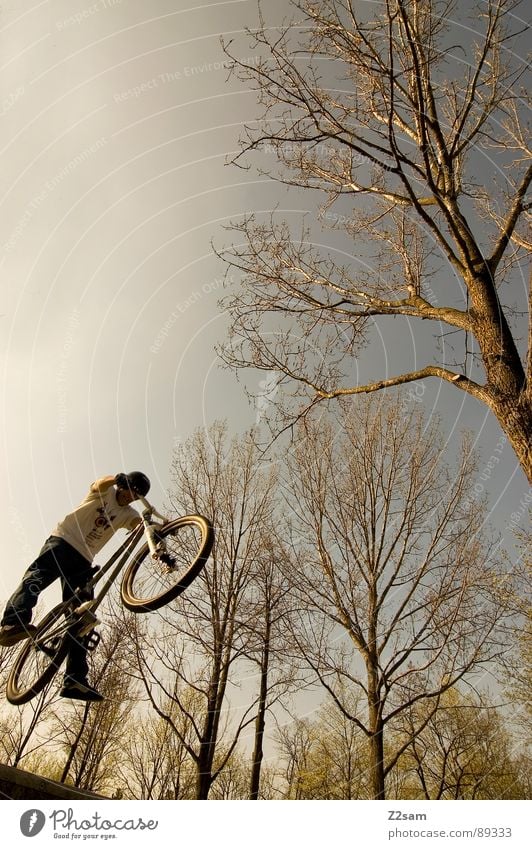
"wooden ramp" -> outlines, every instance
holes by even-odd
[[[21,799],[35,800],[56,799],[76,800],[89,799],[108,799],[103,796],[76,788],[20,769],[0,764],[0,800]]]

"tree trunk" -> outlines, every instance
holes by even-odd
[[[505,396],[502,400],[494,400],[490,406],[513,449],[530,483],[532,483],[532,406],[524,391],[513,400]]]
[[[208,740],[201,743],[199,757],[197,762],[196,797],[197,800],[207,800],[212,782],[212,765],[211,742]]]
[[[485,272],[477,278],[466,280],[472,299],[471,316],[473,320],[473,331],[478,342],[486,372],[487,402],[509,440],[529,481],[532,481],[532,413],[526,375],[512,334],[498,298],[496,290],[489,271]]]
[[[211,677],[205,722],[201,738],[197,763],[196,792],[196,800],[206,800],[213,782],[212,770],[218,734],[220,711],[223,699],[227,677],[227,669],[222,660],[218,657]]]
[[[64,783],[68,776],[70,769],[79,746],[86,726],[89,708],[89,704],[87,703],[84,709],[83,719],[80,723],[77,735],[71,745],[69,751],[60,779],[60,781]]]
[[[372,799],[385,799],[384,752],[384,726],[382,720],[383,707],[378,690],[378,670],[375,662],[368,659],[368,698],[370,735],[369,740],[369,750],[371,777]]]
[[[215,748],[217,730],[217,723],[216,718],[217,710],[215,705],[209,704],[207,712],[205,725],[200,744],[199,755],[197,762],[196,791],[196,799],[201,800],[207,800],[212,783],[212,767]]]
[[[258,711],[255,724],[255,738],[254,749],[252,759],[252,765],[250,785],[250,800],[258,800],[259,796],[261,768],[263,757],[263,741],[265,726],[266,703],[268,688],[269,646],[270,626],[268,622],[264,649],[261,660],[261,673]]]
[[[384,730],[381,720],[376,723],[377,727],[373,732],[369,740],[372,783],[373,799],[385,799],[384,762]]]

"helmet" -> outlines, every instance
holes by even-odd
[[[128,487],[137,494],[141,496],[146,496],[150,489],[150,480],[145,474],[139,471],[134,471],[126,475]]]

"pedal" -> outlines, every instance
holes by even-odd
[[[84,636],[90,633],[96,625],[100,624],[100,621],[91,609],[85,605],[83,605],[74,611],[79,617],[79,621],[76,629],[78,636]]]
[[[85,643],[85,648],[89,651],[94,651],[97,647],[101,639],[100,635],[97,631],[93,630],[86,636]]]
[[[88,600],[82,604],[75,608],[74,607],[73,613],[80,617],[87,612],[91,610],[92,606],[92,601]]]

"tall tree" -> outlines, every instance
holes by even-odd
[[[299,444],[290,459],[292,531],[295,535],[294,554],[286,575],[293,588],[292,610],[293,638],[308,665],[340,709],[367,737],[374,798],[385,797],[386,779],[402,753],[421,730],[426,717],[399,746],[390,746],[390,734],[403,715],[419,702],[430,704],[433,713],[442,694],[475,672],[485,671],[508,651],[505,627],[514,611],[510,590],[511,581],[502,556],[483,531],[484,518],[478,504],[468,497],[475,466],[467,449],[452,466],[447,464],[437,424],[383,395],[346,408],[335,424],[309,421],[299,435]],[[365,710],[352,710],[345,694],[363,699]]]
[[[195,512],[208,516],[215,526],[215,542],[212,555],[202,573],[175,603],[160,611],[155,629],[151,635],[145,631],[137,642],[137,665],[153,708],[169,723],[184,745],[196,771],[195,798],[206,799],[216,779],[230,762],[243,730],[254,722],[260,697],[249,684],[249,655],[257,649],[256,634],[263,627],[251,622],[254,606],[250,595],[251,577],[262,554],[262,542],[269,527],[273,529],[275,478],[271,469],[261,467],[258,452],[248,438],[227,440],[225,425],[217,424],[205,432],[199,431],[174,455],[171,506],[178,515]],[[229,710],[230,700],[242,688],[245,696],[239,695],[240,709]],[[188,719],[184,729],[175,720],[175,710]]]
[[[225,357],[233,366],[263,369],[289,385],[289,393],[277,393],[272,408],[280,407],[290,420],[319,401],[435,377],[469,394],[492,410],[512,445],[525,473],[532,480],[531,349],[521,357],[514,324],[516,287],[526,276],[525,262],[531,246],[527,223],[532,167],[524,118],[529,108],[521,3],[516,0],[384,0],[378,3],[355,3],[350,0],[299,0],[292,4],[299,19],[280,28],[268,25],[262,16],[253,38],[258,61],[250,63],[231,56],[237,76],[257,90],[263,113],[245,135],[236,163],[243,164],[245,154],[261,150],[278,157],[281,181],[325,195],[321,218],[348,235],[346,251],[357,260],[341,266],[332,253],[325,255],[308,229],[296,240],[288,223],[250,217],[236,225],[236,246],[222,255],[240,273],[244,285],[226,302],[234,320]],[[396,374],[377,374],[358,384],[352,384],[353,358],[358,359],[376,324],[383,340],[392,346],[396,321],[421,340],[420,322],[434,325],[434,338],[461,339],[460,355],[449,343]],[[293,409],[294,390],[300,392],[300,404]]]
[[[246,654],[256,666],[258,671],[258,689],[257,710],[254,726],[254,740],[250,771],[249,798],[256,801],[261,795],[261,778],[264,756],[264,741],[268,714],[272,712],[274,705],[301,684],[301,677],[297,675],[295,664],[287,662],[289,654],[285,624],[287,585],[283,579],[280,563],[284,555],[283,546],[274,538],[271,526],[262,538],[261,551],[254,564],[250,576],[248,611],[246,618],[248,632]]]

